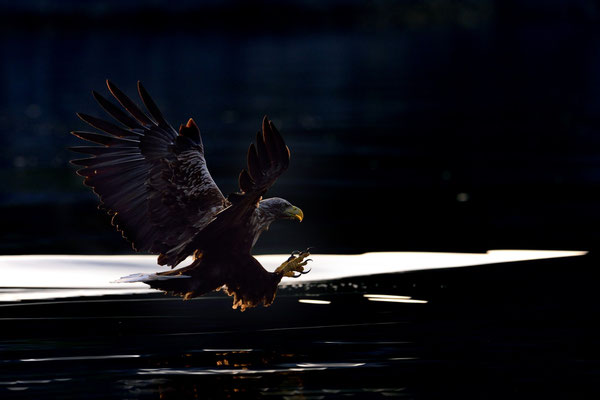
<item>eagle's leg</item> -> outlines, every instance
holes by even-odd
[[[281,274],[282,276],[298,278],[303,274],[306,274],[311,271],[304,271],[304,267],[307,265],[308,261],[313,261],[307,258],[310,254],[308,249],[302,252],[296,251],[292,253],[290,257],[275,270],[275,274]],[[298,275],[294,274],[298,271]]]

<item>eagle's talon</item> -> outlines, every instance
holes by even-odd
[[[311,271],[304,271],[304,268],[311,259],[306,259],[311,254],[307,251],[302,252],[298,251],[294,251],[289,258],[276,269],[274,273],[280,274],[287,277],[297,278],[302,275],[306,274]]]

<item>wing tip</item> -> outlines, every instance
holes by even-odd
[[[181,124],[179,130],[179,135],[190,139],[198,144],[202,144],[201,139],[200,131],[194,120],[190,117],[188,121],[185,125]]]
[[[122,105],[121,100],[121,96],[122,96],[126,97],[114,82],[107,78],[106,81],[107,88],[108,88],[110,93],[118,100]]]
[[[114,96],[114,90],[116,87],[116,86],[110,79],[106,78],[105,81],[107,87],[110,93]]]
[[[146,89],[143,85],[141,81],[142,80],[137,80],[136,86],[140,97],[144,103],[145,105],[145,98],[150,97]]]
[[[145,97],[149,97],[149,95],[147,91],[143,85],[141,81],[142,80],[137,80],[136,85],[138,92],[138,94],[144,103],[145,105]]]
[[[193,128],[197,130],[199,130],[198,126],[197,125],[193,119],[194,118],[189,118],[189,119],[185,126],[187,127],[185,128]]]

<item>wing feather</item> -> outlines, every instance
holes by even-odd
[[[106,148],[95,146],[73,146],[68,148],[69,150],[80,153],[90,155],[115,154],[130,152],[137,154],[139,154],[139,146],[131,147]]]
[[[99,130],[104,132],[118,137],[122,137],[143,136],[143,134],[139,132],[131,130],[127,130],[107,121],[85,114],[81,113],[77,113],[78,117],[91,126]]]
[[[155,124],[154,121],[150,120],[146,114],[127,96],[115,85],[111,81],[107,80],[106,82],[109,90],[115,98],[129,113],[143,125],[147,125],[151,126]]]
[[[70,149],[92,157],[74,160],[73,164],[83,167],[76,172],[85,178],[84,183],[92,188],[101,200],[101,205],[112,217],[112,223],[133,246],[137,250],[161,254],[178,249],[177,260],[184,259],[189,254],[180,254],[191,240],[214,219],[215,215],[229,205],[212,178],[207,168],[199,129],[191,119],[177,132],[167,121],[144,87],[138,81],[138,93],[149,115],[143,111],[113,83],[107,80],[108,90],[124,109],[117,106],[98,93],[93,92],[93,96],[104,110],[123,126],[85,114],[77,114],[86,123],[104,133],[77,131],[72,132],[75,136],[101,146],[78,146]]]
[[[140,143],[134,140],[115,136],[111,135],[107,135],[99,133],[82,131],[75,131],[71,133],[81,139],[108,146],[114,146],[121,145],[129,143]]]
[[[165,119],[162,113],[141,83],[138,80],[138,92],[145,106],[148,110],[151,115],[160,127],[167,129],[173,129],[170,125]]]
[[[260,166],[261,170],[265,170],[269,165],[270,160],[269,160],[267,147],[266,146],[262,133],[259,131],[256,136],[256,148],[258,159]]]
[[[247,166],[240,175],[239,181],[241,190],[246,203],[256,203],[260,198],[276,180],[289,166],[290,153],[281,136],[272,122],[265,116],[262,123],[262,134],[257,135],[256,144],[252,143],[249,148],[247,159]]]
[[[95,91],[92,91],[93,96],[95,99],[107,113],[120,122],[124,125],[132,129],[138,128],[142,128],[140,124],[136,120]]]

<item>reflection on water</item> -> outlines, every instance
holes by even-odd
[[[412,398],[546,398],[585,393],[596,386],[600,352],[595,344],[598,332],[588,318],[597,311],[595,281],[590,274],[596,261],[590,255],[463,268],[425,270],[351,277],[281,286],[277,300],[271,307],[254,309],[242,313],[232,310],[229,297],[217,295],[186,301],[155,293],[66,298],[59,300],[25,300],[0,303],[0,398],[32,399],[81,398],[95,399],[116,398],[140,399],[257,398],[382,399],[392,396]],[[555,300],[557,292],[565,294],[559,303]]]
[[[370,301],[394,302],[401,303],[425,304],[428,302],[425,300],[421,300],[413,299],[409,296],[398,296],[394,295],[376,294],[364,294],[363,296]]]
[[[299,345],[290,344],[294,351],[277,352],[267,347],[251,350],[186,349],[179,352],[139,354],[133,355],[118,355],[54,357],[10,361],[12,371],[25,371],[29,374],[52,376],[58,374],[61,378],[44,379],[8,380],[0,382],[0,390],[24,391],[23,399],[29,396],[53,396],[68,388],[79,388],[85,384],[99,389],[99,385],[110,384],[110,393],[131,398],[144,398],[165,392],[171,393],[169,398],[193,397],[189,391],[201,394],[215,395],[219,398],[227,398],[231,394],[259,396],[299,395],[308,396],[320,394],[330,397],[340,394],[351,394],[360,397],[365,393],[392,393],[405,388],[399,387],[380,387],[361,381],[359,386],[340,382],[340,374],[352,373],[367,377],[374,372],[417,360],[413,357],[391,357],[386,361],[378,356],[382,352],[388,355],[401,354],[405,343],[375,342],[329,343],[308,341]],[[38,361],[48,365],[41,369],[24,370],[20,363]],[[101,392],[85,392],[87,398],[102,398]],[[307,350],[307,345],[315,347],[319,351],[311,356]],[[324,387],[315,387],[315,380],[327,382]],[[84,371],[95,371],[94,376],[88,376]]]
[[[299,303],[312,304],[324,305],[331,304],[331,301],[327,300],[308,299],[299,299],[298,301]]]
[[[138,281],[139,276],[150,276],[164,268],[157,265],[155,256],[96,256],[37,255],[33,256],[0,256],[0,267],[3,277],[0,289],[0,302],[5,301],[63,298],[69,297],[151,293],[156,291]],[[311,272],[300,279],[284,278],[281,286],[379,274],[443,268],[451,268],[487,264],[586,255],[586,251],[499,250],[493,250],[486,253],[454,253],[408,252],[368,253],[358,255],[346,255],[316,254],[312,256]],[[283,261],[287,259],[288,255],[278,254],[256,256],[266,269],[272,271]],[[306,304],[312,301],[299,301]]]
[[[367,298],[371,298],[390,299],[399,300],[406,299],[410,299],[410,297],[408,296],[398,296],[394,295],[378,294],[364,294],[363,296]]]
[[[137,358],[141,355],[103,355],[101,356],[85,356],[63,357],[42,358],[22,359],[18,361],[23,362],[36,362],[59,361],[72,361],[95,360],[120,359],[129,358]]]
[[[118,397],[149,398],[169,392],[169,398],[195,398],[194,393],[211,397],[226,398],[232,395],[269,396],[298,395],[305,396],[324,395],[329,397],[341,394],[360,396],[365,393],[394,393],[403,387],[379,387],[363,380],[357,386],[340,381],[340,375],[356,369],[356,374],[367,376],[378,370],[388,370],[396,364],[415,361],[415,357],[391,357],[413,352],[410,343],[404,342],[359,340],[348,343],[314,339],[321,337],[338,337],[348,326],[325,325],[319,328],[330,328],[329,333],[314,334],[313,327],[298,327],[299,332],[280,337],[278,331],[254,336],[243,330],[234,331],[222,339],[215,334],[210,339],[224,342],[239,340],[239,335],[247,335],[242,341],[260,345],[256,349],[233,348],[197,348],[204,342],[199,339],[179,339],[175,342],[162,340],[150,333],[148,337],[124,337],[129,346],[150,349],[151,353],[89,355],[103,346],[89,340],[81,350],[65,350],[88,352],[88,355],[35,358],[8,359],[3,363],[11,368],[4,371],[4,376],[27,375],[36,379],[7,379],[0,382],[0,391],[24,391],[22,399],[34,396],[51,397],[69,390],[84,394],[88,398],[103,398],[108,392]],[[392,333],[385,329],[398,324],[363,324],[353,326],[353,331],[362,335],[372,332],[385,335]],[[25,352],[40,352],[40,341],[37,341]],[[12,343],[11,353],[26,342]],[[63,344],[77,347],[78,339]],[[151,347],[139,340],[155,342]],[[327,383],[322,387],[317,386],[319,381]],[[62,351],[56,343],[54,351]],[[384,353],[389,360],[381,358]],[[45,338],[42,343],[50,344]]]
[[[155,369],[143,369],[138,371],[137,374],[142,375],[216,375],[263,374],[295,372],[321,371],[332,368],[346,368],[364,366],[366,363],[336,363],[314,364],[298,364],[294,367],[281,368],[275,369],[248,369],[248,367],[237,369],[197,369],[190,368],[182,370],[169,368]],[[226,360],[217,363],[217,365],[230,365]]]

